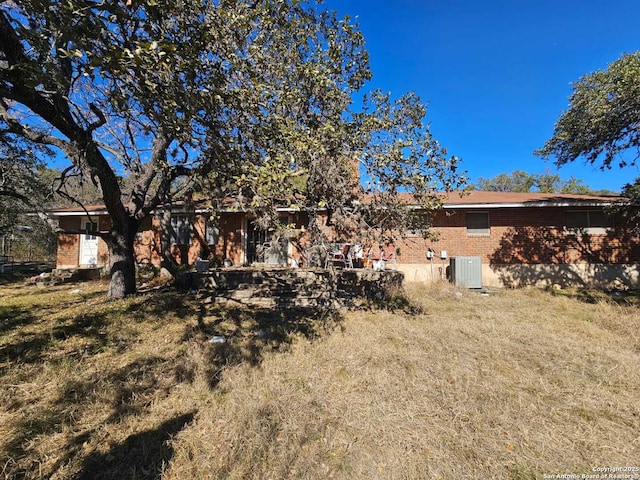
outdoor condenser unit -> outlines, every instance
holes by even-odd
[[[482,288],[482,268],[481,257],[463,256],[450,257],[450,279],[456,286],[470,288]]]

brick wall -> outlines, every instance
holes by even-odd
[[[243,242],[244,220],[244,214],[240,213],[233,213],[229,214],[224,214],[218,219],[216,223],[219,230],[219,235],[217,244],[213,248],[212,254],[220,260],[229,259],[236,265],[242,265],[244,261]]]
[[[56,262],[58,268],[76,268],[79,266],[80,254],[80,235],[75,233],[58,233]],[[59,227],[64,230],[78,230],[82,228],[86,217],[69,216],[59,218]],[[103,266],[108,264],[108,250],[105,242],[100,238],[98,238],[98,266]],[[98,227],[99,232],[108,230],[110,222],[107,215],[97,217]]]
[[[57,240],[57,253],[56,262],[58,268],[73,268],[78,266],[79,258],[79,235],[73,234],[58,233]]]
[[[434,218],[433,233],[437,236],[437,240],[410,237],[397,242],[397,263],[410,265],[427,264],[426,253],[429,247],[433,249],[438,261],[442,250],[447,250],[447,256],[480,256],[484,265],[506,265],[596,263],[628,264],[640,262],[640,239],[620,227],[603,235],[589,235],[573,234],[564,228],[566,208],[532,208],[495,208],[486,210],[489,215],[490,231],[489,235],[468,235],[466,225],[466,210],[440,212]],[[193,241],[190,246],[174,246],[176,260],[183,259],[193,265],[197,257],[222,260],[228,258],[237,266],[244,262],[244,237],[245,213],[222,214],[215,223],[220,232],[215,245],[206,245],[206,228],[213,226],[205,216],[194,215]],[[136,258],[139,263],[160,264],[161,254],[159,221],[156,217],[145,220],[136,239]],[[80,236],[76,234],[59,234],[57,261],[59,267],[77,266],[79,257]],[[62,217],[59,225],[64,229],[78,229],[81,221],[80,217]],[[305,214],[290,215],[290,222],[301,231],[308,220]],[[99,261],[101,265],[109,263],[106,245],[100,238],[99,243]],[[100,216],[99,221],[99,231],[107,231],[110,225],[108,216]],[[292,244],[290,255],[302,262],[302,256]],[[326,217],[320,214],[319,222],[325,230]],[[303,234],[299,242],[304,249],[305,239]]]
[[[143,220],[135,241],[134,246],[136,262],[140,264],[150,263],[158,267],[161,263],[160,234],[160,223],[156,216],[149,216]]]
[[[108,248],[106,244],[102,238],[98,238],[98,266],[105,266],[109,265],[109,257]],[[101,232],[107,232],[111,227],[111,218],[107,215],[102,215],[98,217],[98,230]]]
[[[179,264],[183,263],[194,264],[197,258],[210,259],[217,257],[220,261],[228,257],[236,264],[242,264],[242,250],[243,218],[242,214],[236,213],[227,215],[223,215],[221,219],[213,223],[208,220],[208,215],[194,215],[192,219],[193,227],[190,245],[172,245],[171,249],[174,260]],[[157,216],[146,218],[137,236],[135,246],[137,263],[151,263],[159,267],[161,261],[161,236],[160,222]],[[213,245],[207,245],[207,239],[206,230],[216,225],[220,232],[217,243]]]
[[[466,225],[466,211],[461,210],[449,215],[439,212],[434,219],[433,231],[437,236],[437,241],[423,239],[419,237],[406,239],[395,245],[399,248],[398,263],[410,264],[426,263],[426,253],[428,248],[433,248],[438,259],[442,250],[446,250],[448,256],[480,256],[485,264],[527,264],[604,263],[637,263],[640,259],[640,239],[619,226],[606,234],[573,234],[564,228],[566,209],[562,208],[509,208],[487,209],[489,215],[490,231],[489,235],[468,235]]]

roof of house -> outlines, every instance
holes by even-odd
[[[504,192],[482,191],[470,191],[461,193],[455,192],[444,194],[443,204],[444,208],[497,208],[571,206],[602,206],[627,200],[619,196],[608,196],[565,194],[529,192]]]
[[[442,193],[444,209],[457,209],[508,208],[529,207],[604,206],[627,200],[623,197],[617,196],[608,196],[565,194],[529,192],[523,193],[517,192],[470,191],[466,192],[460,192]],[[48,212],[51,216],[63,216],[84,215],[86,211],[79,207],[49,209]],[[240,205],[234,198],[223,202],[221,206],[223,211],[243,211]],[[95,214],[108,214],[104,205],[85,206],[87,212]],[[210,211],[209,202],[200,205],[196,204],[195,211]],[[405,194],[407,203],[411,203],[412,198],[411,194]],[[174,205],[174,207],[183,207],[184,203]],[[292,209],[283,208],[283,211]]]
[[[84,208],[78,207],[73,207],[55,208],[47,209],[47,213],[52,216],[69,216],[84,215],[88,212],[94,214],[106,214],[108,213],[104,205],[91,205],[87,206],[84,206]]]

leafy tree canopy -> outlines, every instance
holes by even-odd
[[[542,148],[535,152],[545,158],[554,158],[557,166],[582,158],[588,163],[597,165],[603,170],[611,168],[616,165],[622,168],[629,165],[636,165],[640,154],[640,51],[624,55],[606,68],[586,75],[573,84],[573,90],[569,100],[569,108],[561,114],[555,126],[553,135]],[[630,199],[630,203],[616,208],[616,212],[638,225],[638,203],[640,199],[640,191],[637,186],[640,179],[636,179],[634,183],[627,184],[623,189],[622,195]]]
[[[569,100],[569,108],[561,114],[555,126],[552,138],[536,153],[546,158],[555,158],[555,162],[560,165],[582,158],[587,162],[607,169],[616,164],[621,167],[635,164],[640,154],[640,52],[624,55],[606,68],[586,75],[573,84],[573,90]]]
[[[186,197],[194,191],[210,195],[213,201],[232,194],[247,199],[256,213],[266,217],[276,202],[291,201],[310,209],[340,203],[356,189],[348,167],[356,158],[365,169],[372,194],[395,201],[404,190],[420,196],[436,188],[451,188],[459,183],[455,157],[448,158],[422,123],[425,109],[412,94],[392,103],[389,97],[376,92],[369,98],[369,111],[349,112],[352,95],[371,78],[363,37],[351,20],[320,8],[315,3],[296,0],[239,0],[224,2],[192,0],[162,0],[146,2],[41,1],[29,0],[3,3],[0,9],[0,118],[9,136],[34,148],[38,144],[61,152],[69,161],[60,178],[65,185],[72,177],[96,186],[113,221],[109,231],[99,232],[109,248],[111,272],[110,296],[123,296],[135,291],[134,238],[141,220],[158,207]]]
[[[273,225],[277,218],[276,207],[285,203],[310,215],[309,231],[313,237],[323,235],[316,223],[316,214],[320,209],[329,211],[332,225],[340,239],[376,240],[391,240],[409,230],[421,230],[428,235],[427,215],[413,215],[415,211],[408,207],[407,195],[413,204],[420,204],[426,211],[438,208],[440,201],[435,192],[458,189],[465,180],[463,172],[458,172],[459,160],[455,157],[448,157],[447,152],[433,137],[423,123],[427,111],[418,97],[410,93],[392,101],[390,95],[376,90],[365,96],[363,111],[353,112],[346,108],[342,111],[322,112],[322,121],[306,121],[304,129],[287,131],[288,143],[281,143],[278,148],[287,150],[283,155],[290,155],[290,163],[268,160],[257,168],[257,173],[244,177],[244,184],[251,193],[256,214],[264,220],[264,225]]]
[[[45,149],[26,144],[7,134],[7,125],[0,122],[0,235],[12,232],[17,227],[26,222],[25,213],[42,209],[51,196],[51,189],[48,184],[47,177],[50,171],[46,167],[43,158],[48,153]]]
[[[370,77],[361,36],[349,22],[295,1],[201,2],[196,0],[147,2],[98,2],[72,0],[65,2],[41,1],[3,2],[0,13],[0,118],[10,134],[22,141],[56,148],[70,161],[61,179],[81,178],[99,188],[113,224],[108,232],[99,232],[109,247],[112,280],[109,295],[122,296],[135,291],[133,243],[139,222],[158,206],[179,199],[208,173],[209,189],[220,195],[235,191],[235,177],[253,173],[251,165],[260,166],[280,140],[278,127],[287,122],[297,124],[295,115],[320,108],[328,100],[325,91],[346,95]],[[131,179],[129,191],[122,191],[120,175]],[[305,103],[294,101],[302,97],[310,100]]]

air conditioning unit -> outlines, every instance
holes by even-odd
[[[450,279],[456,286],[470,288],[482,288],[482,264],[481,257],[463,256],[450,257]]]

